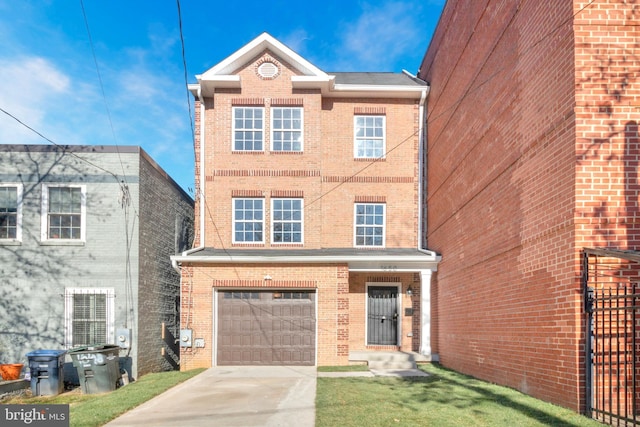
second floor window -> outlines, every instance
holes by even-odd
[[[15,241],[21,239],[21,186],[15,185],[9,185],[5,186],[0,186],[0,240],[11,240]]]
[[[45,185],[43,188],[43,216],[42,220],[43,230],[43,240],[84,240],[85,218],[85,190],[84,186],[49,186]]]
[[[303,117],[303,109],[299,107],[275,107],[271,109],[272,137],[272,151],[302,151]]]
[[[264,243],[264,200],[260,198],[239,198],[233,200],[233,243]]]
[[[264,107],[233,107],[233,151],[263,151],[264,117]]]
[[[303,243],[303,199],[272,199],[272,243]]]
[[[385,116],[354,116],[354,158],[369,158],[373,159],[385,157]]]
[[[355,247],[383,247],[385,238],[385,204],[381,203],[359,203],[355,205]]]

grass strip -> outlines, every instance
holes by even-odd
[[[407,426],[477,426],[481,427],[504,426],[535,427],[549,426],[572,427],[598,427],[600,423],[569,410],[534,398],[512,389],[492,384],[445,369],[436,364],[426,364],[419,367],[431,375],[427,377],[399,378],[380,377],[368,378],[319,378],[316,396],[316,427]]]

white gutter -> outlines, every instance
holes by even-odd
[[[422,247],[422,237],[423,229],[422,225],[423,211],[423,206],[426,201],[426,197],[423,198],[423,191],[426,186],[423,182],[423,176],[426,180],[426,165],[424,159],[424,155],[426,147],[425,116],[425,104],[430,89],[428,86],[427,89],[422,92],[419,105],[419,158],[419,177],[418,188],[419,194],[418,219],[418,235],[417,248],[420,252],[434,256],[439,262],[442,258],[434,252]]]
[[[192,253],[202,250],[205,246],[205,239],[204,226],[205,222],[204,218],[205,208],[205,162],[204,150],[205,142],[205,109],[204,100],[202,94],[201,85],[197,85],[197,96],[200,102],[200,151],[199,155],[200,159],[200,185],[198,191],[198,196],[200,200],[200,244],[198,247],[192,248],[186,251],[182,252],[181,257],[187,256]],[[180,257],[172,256],[171,259],[172,267],[180,274],[180,267],[178,264],[178,260]]]

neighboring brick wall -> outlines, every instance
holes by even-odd
[[[349,340],[348,267],[339,265],[311,266],[269,264],[265,265],[240,264],[226,265],[209,265],[195,264],[183,269],[181,298],[182,302],[181,322],[184,328],[192,329],[194,338],[205,338],[205,348],[181,348],[181,369],[186,370],[201,367],[210,367],[213,363],[214,312],[214,285],[230,286],[235,289],[244,287],[255,289],[282,288],[282,283],[291,282],[296,277],[304,278],[300,285],[306,289],[309,283],[317,283],[317,365],[346,365],[348,360],[348,346]],[[263,279],[266,274],[272,277],[271,283],[266,283]]]
[[[574,8],[576,12],[584,8],[577,16],[575,21],[576,43],[576,132],[577,142],[576,211],[575,215],[577,248],[585,246],[607,246],[622,249],[640,249],[640,236],[638,200],[638,163],[640,156],[638,133],[640,82],[638,75],[638,65],[640,61],[637,44],[640,39],[637,11],[632,4],[625,5],[620,2],[597,1],[589,6],[587,1],[576,1]]]
[[[575,148],[573,7],[571,2],[533,1],[516,2],[448,1],[420,71],[420,76],[431,83],[427,117],[428,197],[428,246],[444,256],[433,284],[433,315],[437,315],[434,348],[445,366],[578,410],[583,403],[583,349],[582,322],[574,225]]]
[[[156,166],[144,152],[140,158],[140,184],[138,213],[140,225],[139,272],[139,280],[137,294],[137,306],[138,330],[134,332],[138,350],[137,356],[138,374],[175,369],[178,367],[178,354],[174,354],[174,342],[162,338],[162,323],[164,323],[167,333],[174,337],[179,337],[179,302],[180,276],[171,265],[170,256],[177,254],[191,247],[194,210],[193,200]]]

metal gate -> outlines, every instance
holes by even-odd
[[[398,345],[397,328],[398,330],[398,299],[398,291],[397,287],[368,287],[368,304],[367,345]]]
[[[583,253],[582,274],[582,283],[584,294],[587,338],[585,347],[586,373],[586,410],[588,415],[604,423],[617,426],[640,426],[640,386],[640,359],[640,328],[638,324],[640,317],[640,252],[603,249],[585,249]]]

